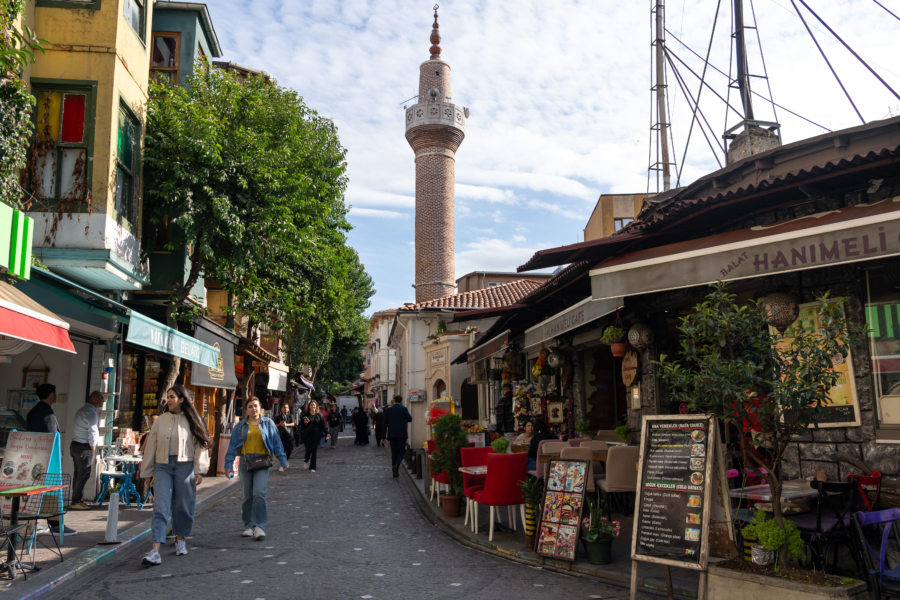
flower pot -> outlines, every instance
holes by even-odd
[[[728,600],[757,600],[761,598],[791,598],[791,600],[863,600],[869,597],[865,582],[851,580],[839,587],[818,585],[794,581],[781,577],[770,576],[724,568],[710,563],[707,573],[707,598],[728,598]]]
[[[455,495],[441,495],[441,506],[445,517],[458,517],[460,513],[461,501],[461,496]]]
[[[588,541],[581,537],[582,544],[585,551],[586,557],[589,563],[598,565],[607,564],[611,562],[612,539],[598,539],[594,541]]]
[[[751,552],[752,562],[762,566],[767,566],[773,564],[775,560],[775,551],[766,549],[761,545],[758,544],[751,547]]]
[[[619,358],[624,357],[627,351],[627,344],[623,342],[609,344],[611,351],[613,357]]]

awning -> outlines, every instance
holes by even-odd
[[[614,312],[623,307],[623,298],[619,297],[609,299],[595,300],[589,297],[526,330],[524,334],[524,349],[530,348],[554,338]]]
[[[649,293],[713,283],[884,258],[900,254],[900,196],[870,204],[860,205],[798,218],[787,222],[724,233],[629,253],[606,261],[590,271],[593,299],[603,299]]]
[[[493,355],[505,349],[509,346],[509,336],[511,332],[508,329],[500,334],[480,345],[468,351],[467,356],[467,362],[472,363],[477,362]]]
[[[76,353],[68,334],[69,324],[8,283],[0,281],[0,337],[7,337],[30,342],[72,353]]]
[[[216,368],[198,364],[191,370],[191,385],[205,387],[228,389],[236,389],[238,382],[235,372],[234,355],[234,343],[202,326],[203,321],[195,322],[195,331],[194,338],[215,348],[218,352],[218,358]]]
[[[126,342],[182,358],[207,367],[214,368],[218,366],[219,354],[218,350],[212,346],[200,341],[137,312],[132,309],[130,317]]]
[[[273,362],[268,362],[268,373],[269,377],[267,389],[275,391],[286,391],[287,387],[288,375],[289,367],[281,363]]]

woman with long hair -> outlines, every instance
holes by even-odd
[[[290,410],[290,406],[285,402],[281,402],[278,413],[274,416],[273,421],[277,427],[284,451],[287,459],[290,459],[294,446],[294,436],[293,432],[295,425]]]
[[[267,417],[262,416],[262,410],[259,398],[254,396],[245,404],[243,412],[244,417],[234,428],[225,458],[226,469],[229,477],[234,477],[233,466],[235,457],[240,455],[239,472],[242,496],[242,509],[241,513],[244,526],[242,537],[252,537],[257,540],[264,540],[267,521],[267,483],[271,463],[255,468],[259,459],[275,455],[281,466],[280,470],[284,471],[289,466],[276,425]]]
[[[319,410],[317,401],[311,400],[307,405],[306,410],[300,418],[301,425],[301,437],[305,445],[304,468],[312,472],[316,472],[316,466],[317,452],[321,440],[328,437],[328,431],[327,426]]]
[[[187,555],[185,537],[191,534],[196,504],[196,486],[200,484],[209,467],[208,448],[211,442],[206,426],[192,403],[192,393],[183,386],[177,384],[167,391],[161,415],[154,422],[146,438],[140,476],[144,479],[145,490],[153,477],[154,495],[152,526],[153,541],[151,550],[142,557],[142,564],[149,566],[162,564],[159,549],[165,541],[167,521],[172,518],[172,531],[175,536],[175,556]]]

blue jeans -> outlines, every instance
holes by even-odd
[[[170,515],[172,519],[172,532],[177,538],[190,535],[192,528],[196,503],[196,488],[192,461],[178,462],[173,454],[167,464],[156,463],[154,467],[154,496],[152,526],[153,542],[165,543],[167,523]]]
[[[239,473],[242,495],[242,509],[241,514],[245,528],[256,526],[265,529],[267,522],[267,509],[266,500],[269,469],[260,469],[253,471],[247,471],[244,462],[244,456],[242,455],[239,462]]]

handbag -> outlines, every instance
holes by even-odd
[[[273,466],[273,462],[271,456],[267,454],[263,454],[261,455],[244,455],[244,461],[245,469],[250,472],[262,469],[268,469]]]

